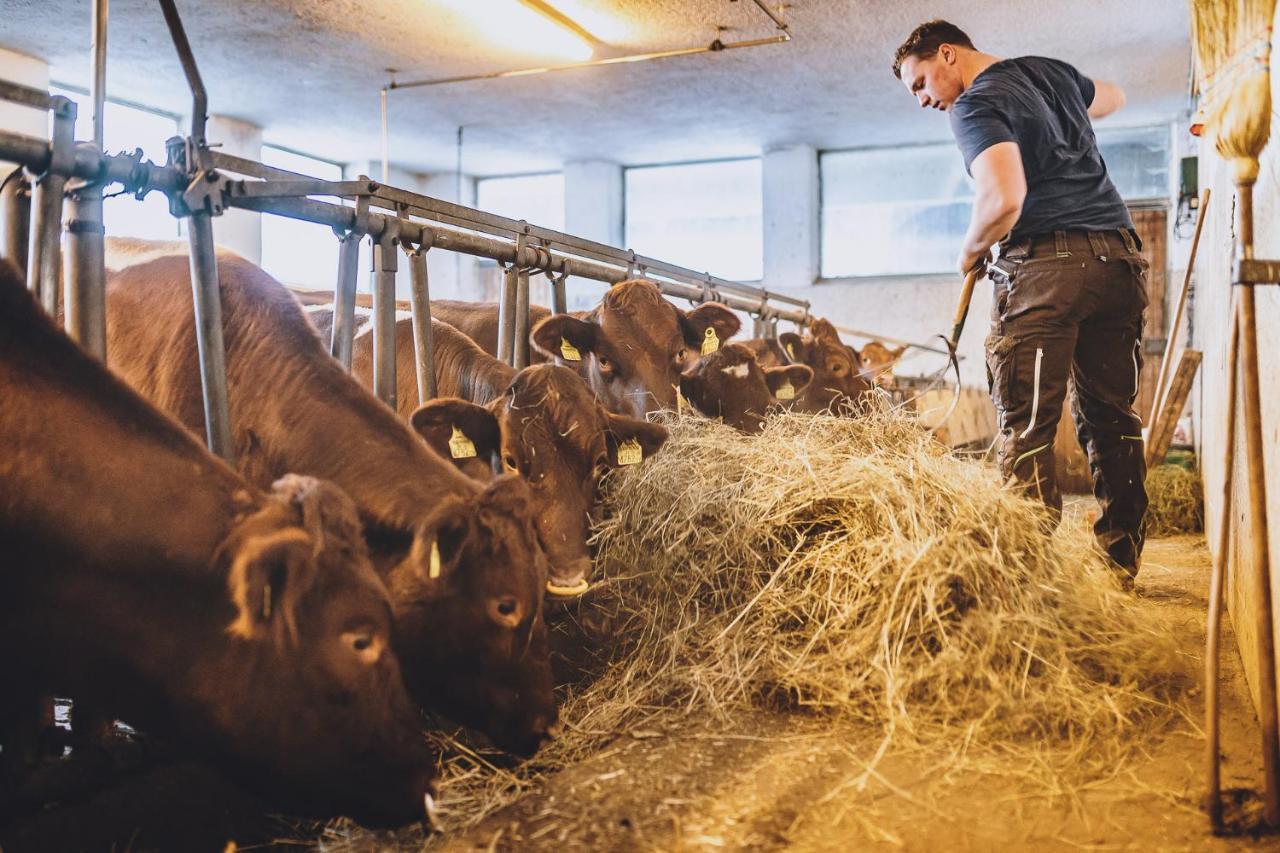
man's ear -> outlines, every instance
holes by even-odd
[[[681,331],[686,344],[696,353],[707,354],[713,350],[708,347],[704,353],[704,345],[710,340],[706,330],[711,329],[714,333],[716,341],[715,349],[731,338],[740,330],[741,321],[729,308],[716,303],[707,303],[687,312],[680,312]]]
[[[565,313],[548,317],[539,323],[530,334],[534,347],[545,355],[558,359],[564,363],[575,367],[591,352],[595,351],[597,344],[599,327],[593,322],[581,320]]]
[[[806,365],[795,364],[784,366],[764,368],[765,379],[771,395],[777,397],[780,389],[789,384],[791,388],[791,397],[793,397],[809,385],[812,380],[813,370]],[[781,399],[791,399],[785,396]]]
[[[618,466],[618,447],[629,442],[634,442],[640,447],[642,460],[647,460],[663,446],[669,436],[668,430],[659,424],[615,414],[606,413],[607,423],[606,440],[611,465]]]
[[[247,537],[236,549],[228,576],[228,591],[237,612],[236,618],[228,627],[228,633],[245,639],[262,640],[274,636],[279,640],[295,644],[297,640],[296,610],[299,602],[315,581],[316,569],[312,539],[300,528],[292,527],[267,534]]]
[[[487,467],[493,454],[499,451],[501,445],[500,430],[496,417],[488,408],[457,398],[441,398],[426,402],[411,414],[410,423],[432,449],[461,468],[469,464],[467,459],[475,459]]]
[[[801,335],[793,332],[784,332],[779,335],[778,341],[792,364],[805,364],[808,360],[810,344],[803,339]]]

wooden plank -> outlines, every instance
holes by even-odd
[[[1164,403],[1151,427],[1146,448],[1146,463],[1149,468],[1161,463],[1167,455],[1178,419],[1181,415],[1190,392],[1195,373],[1202,361],[1202,354],[1199,350],[1184,349],[1180,357],[1177,368],[1164,396]]]

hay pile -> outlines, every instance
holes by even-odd
[[[1185,533],[1195,533],[1203,531],[1204,515],[1203,486],[1199,475],[1193,471],[1176,464],[1162,464],[1149,471],[1146,480],[1146,486],[1149,502],[1147,517],[1147,536],[1152,537],[1167,536]]]
[[[992,468],[952,457],[905,416],[885,414],[861,421],[790,414],[772,418],[760,436],[745,437],[720,424],[693,418],[673,419],[667,447],[644,465],[618,470],[609,483],[611,516],[598,531],[598,586],[557,627],[609,624],[604,666],[570,688],[560,715],[567,731],[532,762],[512,772],[461,746],[446,770],[445,800],[451,827],[472,823],[534,786],[539,775],[588,757],[619,736],[696,714],[704,718],[752,705],[813,711],[868,725],[886,745],[947,744],[947,750],[1020,757],[1054,773],[1114,771],[1127,749],[1180,714],[1189,665],[1176,655],[1173,628],[1137,614],[1079,528],[1046,534],[1039,507],[1000,488]]]

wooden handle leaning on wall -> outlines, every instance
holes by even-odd
[[[1202,230],[1206,216],[1211,193],[1207,187],[1202,194],[1187,266],[1177,302],[1173,319],[1170,326],[1152,400],[1152,406],[1147,422],[1148,430],[1153,427],[1161,410],[1162,400],[1166,392],[1170,369],[1172,365],[1172,357],[1187,300]]]

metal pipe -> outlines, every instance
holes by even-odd
[[[514,324],[513,366],[520,370],[529,365],[530,305],[530,286],[528,270],[524,268],[520,268],[517,275],[517,282]]]
[[[21,273],[25,274],[28,252],[31,210],[31,189],[20,165],[0,182],[0,241],[0,258],[4,258],[15,264]]]
[[[52,98],[53,130],[48,169],[37,179],[32,198],[33,220],[30,231],[27,273],[28,286],[38,297],[49,316],[57,316],[61,269],[61,233],[64,192],[68,173],[75,158],[74,146],[75,104],[65,97]]]
[[[77,188],[67,198],[67,255],[64,278],[65,326],[69,335],[87,351],[106,363],[106,278],[104,264],[105,252],[103,218],[103,197],[101,184],[91,183]]]
[[[350,373],[355,329],[355,315],[357,284],[361,235],[354,232],[347,232],[339,241],[339,255],[337,276],[334,292],[334,320],[331,333],[330,354],[340,362],[345,370]]]
[[[754,0],[756,6],[770,18],[778,29],[789,34],[789,27],[781,18],[778,14],[769,9],[764,0]]]
[[[383,232],[371,253],[372,260],[373,332],[374,385],[375,395],[394,410],[397,406],[395,335],[396,309],[395,290],[398,246],[394,227]]]
[[[94,144],[100,151],[104,149],[104,113],[106,90],[107,31],[109,5],[109,0],[93,0],[91,49],[92,53],[93,71],[90,87],[90,96],[93,107],[92,123]]]
[[[389,182],[389,127],[388,104],[388,87],[383,87],[380,91],[380,106],[381,128],[380,136],[381,148],[381,178],[384,183]]]
[[[206,426],[207,445],[211,451],[234,467],[234,450],[230,418],[219,278],[211,215],[204,211],[196,211],[188,219],[188,232],[190,248],[190,266],[194,313]]]
[[[412,322],[419,403],[424,403],[438,395],[435,373],[433,329],[432,324],[426,250],[419,248],[408,253],[411,277]]]
[[[507,364],[512,364],[514,360],[515,304],[517,296],[518,269],[514,264],[505,270],[499,308],[497,351],[497,358]]]
[[[192,94],[191,130],[190,135],[193,146],[196,150],[204,149],[206,142],[207,107],[207,94],[189,42],[175,4],[174,0],[159,0],[160,5],[176,51]]]
[[[563,314],[567,313],[567,276],[563,275],[557,277],[548,276],[551,283],[552,290],[553,308],[555,314]]]
[[[718,39],[704,46],[643,53],[567,64],[461,76],[413,81],[403,83],[391,82],[387,88],[391,90],[444,85],[464,82],[532,76],[571,70],[633,63],[684,56],[711,53],[790,42],[791,37],[785,33],[778,36],[733,42],[723,42]]]

